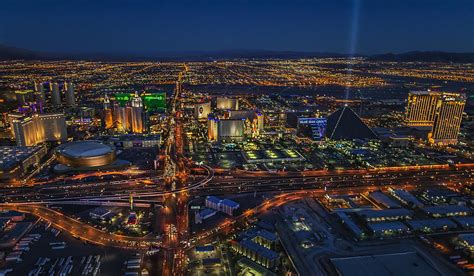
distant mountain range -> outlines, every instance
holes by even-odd
[[[368,59],[370,60],[383,61],[406,62],[442,62],[465,63],[474,63],[474,53],[455,53],[436,51],[414,51],[410,52],[398,54],[389,53],[385,54],[369,56]]]
[[[256,50],[233,50],[211,51],[160,52],[144,54],[132,53],[65,53],[43,52],[29,50],[0,44],[0,60],[83,60],[106,61],[155,61],[203,61],[227,59],[286,59],[309,58],[348,57],[348,54],[332,53],[310,52],[286,51]],[[466,63],[474,62],[474,53],[457,53],[426,51],[417,51],[399,54],[387,53],[387,54],[364,56],[365,55],[356,55],[366,57],[370,60],[377,61],[418,62],[443,62]]]

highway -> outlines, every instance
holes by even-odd
[[[100,245],[124,248],[137,248],[148,249],[151,245],[165,247],[161,239],[151,237],[133,237],[117,235],[100,230],[89,225],[81,221],[77,220],[57,211],[38,204],[4,203],[0,205],[0,210],[17,210],[23,212],[32,214],[51,224],[56,228],[60,229],[67,232],[76,237],[89,242]],[[222,231],[227,231],[238,222],[248,218],[262,213],[291,201],[313,196],[315,197],[327,194],[331,195],[354,194],[364,192],[368,192],[380,189],[380,187],[371,185],[354,187],[349,191],[344,187],[336,187],[329,190],[319,189],[309,189],[301,191],[285,192],[270,199],[252,209],[246,210],[242,215],[232,218],[227,219],[215,228],[196,235],[188,240],[189,243],[182,243],[186,245],[181,246],[177,243],[173,243],[176,248],[187,249],[210,239]],[[422,186],[428,187],[434,185],[430,184],[408,185],[403,184],[386,186],[381,189],[396,188],[403,188],[409,190]]]
[[[70,234],[85,241],[98,245],[109,246],[124,248],[135,248],[148,249],[151,245],[156,246],[161,246],[161,241],[155,238],[143,237],[134,237],[118,235],[110,233],[100,230],[85,223],[70,217],[53,209],[48,208],[42,205],[32,204],[0,204],[0,210],[16,210],[18,211],[32,214],[51,224],[54,227]]]
[[[212,241],[219,233],[230,233],[239,230],[236,226],[248,219],[263,213],[288,202],[312,196],[319,197],[326,194],[335,195],[364,193],[380,189],[399,188],[410,190],[431,187],[442,184],[456,189],[463,185],[473,184],[472,168],[443,168],[434,170],[406,171],[402,172],[390,171],[372,175],[360,174],[332,174],[328,173],[318,176],[302,176],[296,177],[276,175],[247,178],[229,178],[225,176],[215,177],[211,168],[207,178],[194,184],[168,191],[134,193],[134,197],[137,204],[146,204],[162,202],[164,215],[162,223],[164,234],[163,239],[150,236],[140,237],[121,236],[106,232],[47,207],[47,203],[60,205],[66,202],[79,202],[105,204],[116,202],[120,204],[126,204],[130,193],[108,197],[86,196],[73,199],[67,198],[56,198],[38,202],[19,201],[0,204],[0,210],[16,210],[34,215],[51,224],[56,228],[65,231],[78,238],[91,243],[100,245],[134,249],[147,249],[151,246],[161,247],[158,258],[162,261],[158,269],[162,275],[181,275],[184,268],[184,262],[175,262],[177,256],[184,256],[185,252],[194,246]],[[187,228],[188,213],[177,216],[179,208],[184,207],[178,203],[181,198],[185,202],[192,196],[203,196],[213,194],[220,194],[253,193],[270,192],[275,196],[252,209],[244,211],[242,215],[227,219],[216,227],[192,236],[186,235],[186,231],[180,233],[179,228]]]

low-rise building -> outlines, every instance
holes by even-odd
[[[205,207],[213,209],[225,213],[232,216],[234,212],[235,211],[240,208],[239,204],[231,200],[227,199],[220,199],[214,196],[207,196],[205,202]]]
[[[421,208],[425,205],[420,201],[413,195],[407,191],[400,189],[389,189],[389,191],[393,197],[400,201],[403,204],[407,206]]]
[[[264,229],[258,229],[254,228],[245,232],[244,236],[248,239],[249,239],[257,243],[270,249],[274,248],[276,244],[278,241],[278,237],[276,234]]]
[[[465,217],[452,217],[452,220],[456,222],[458,225],[464,229],[469,229],[467,230],[474,229],[474,216],[467,216]]]
[[[233,240],[231,244],[233,249],[240,254],[246,257],[267,268],[271,268],[277,266],[280,261],[280,257],[278,253],[263,246],[251,240],[245,239],[238,242]]]
[[[197,212],[196,211],[195,218],[195,223],[198,224],[202,223],[205,220],[213,216],[217,213],[217,211],[209,208],[204,208],[206,209],[201,210]]]
[[[145,148],[160,147],[161,140],[161,136],[159,134],[147,135],[132,135],[126,134],[128,135],[122,135],[110,137],[108,140],[109,143],[111,143],[118,148]]]
[[[47,149],[44,145],[42,146],[34,146],[30,147],[16,146],[6,146],[0,147],[0,180],[9,181],[19,180],[32,167],[36,166],[40,164],[42,159],[47,153]]]
[[[285,149],[281,150],[273,149],[268,149],[266,150],[244,151],[241,152],[243,157],[247,163],[258,163],[281,162],[293,162],[304,161],[305,159],[298,151],[291,149]]]
[[[396,202],[396,201],[392,199],[382,192],[380,191],[377,191],[369,193],[369,198],[374,201],[378,204],[381,205],[386,208],[401,208],[401,205]]]
[[[97,207],[89,211],[89,216],[94,219],[106,220],[107,219],[113,216],[113,214],[111,211],[111,210],[101,207]]]
[[[199,254],[210,254],[215,252],[215,247],[212,245],[207,245],[205,246],[196,246],[195,249],[196,253]]]
[[[231,200],[227,199],[223,199],[219,204],[219,211],[223,212],[231,216],[232,216],[234,211],[238,209],[240,206],[239,204]]]
[[[362,229],[348,216],[346,212],[340,211],[336,211],[335,213],[338,217],[339,219],[355,237],[357,239],[365,238],[364,237],[364,233]]]
[[[457,192],[450,190],[446,188],[440,188],[436,187],[436,188],[425,189],[421,195],[421,197],[433,204],[445,204],[450,202],[452,198],[458,197],[459,195]]]
[[[438,219],[432,219],[414,220],[410,220],[406,222],[409,227],[414,231],[427,233],[441,231],[446,231],[457,228],[457,225],[451,220],[445,218],[442,218]]]
[[[397,221],[389,221],[391,222],[386,222],[368,223],[367,225],[370,231],[376,236],[389,236],[400,235],[405,233],[409,231],[409,229],[404,223]]]
[[[472,214],[472,210],[468,207],[463,205],[446,205],[444,206],[432,206],[426,207],[422,209],[426,214],[436,218],[443,217],[463,216],[467,216]]]
[[[470,234],[462,234],[458,235],[457,240],[457,241],[460,245],[464,247],[472,253],[474,253],[474,234],[472,233],[468,233]]]
[[[411,219],[413,215],[413,212],[409,210],[402,208],[398,209],[394,209],[374,210],[363,210],[355,212],[355,213],[366,221],[369,222],[392,221],[397,220]]]

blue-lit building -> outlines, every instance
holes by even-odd
[[[201,223],[205,220],[215,215],[217,211],[212,209],[206,208],[198,212],[196,212],[195,217],[195,223],[197,224]]]
[[[225,213],[232,216],[234,211],[240,208],[239,204],[231,200],[227,199],[220,199],[214,196],[207,196],[205,202],[205,207],[213,209]]]

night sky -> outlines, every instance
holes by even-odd
[[[321,1],[275,0],[163,1],[127,0],[0,0],[0,43],[32,50],[66,52],[152,53],[162,51],[203,51],[247,49],[283,50],[369,54],[418,50],[436,50],[458,52],[474,52],[474,0],[335,0]]]

